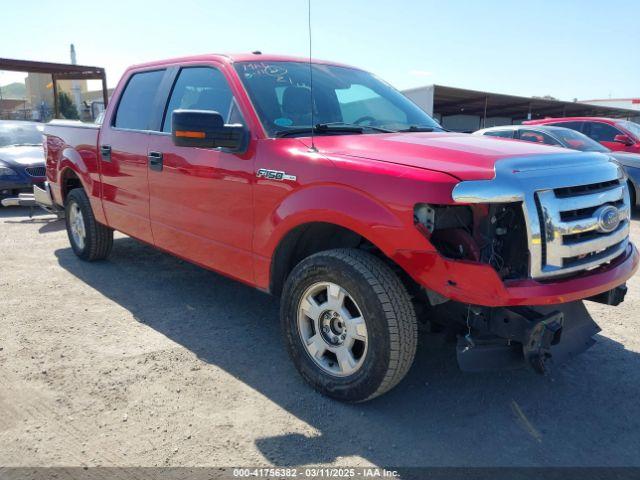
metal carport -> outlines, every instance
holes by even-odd
[[[91,66],[34,61],[0,58],[0,71],[7,71],[48,74],[52,76],[54,104],[54,118],[59,118],[58,94],[57,81],[62,80],[101,80],[102,86],[104,106],[106,108],[108,101],[108,95],[106,81],[106,74],[104,68]]]

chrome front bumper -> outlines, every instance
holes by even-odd
[[[53,213],[59,216],[64,212],[60,207],[56,205],[51,194],[49,183],[45,181],[44,188],[34,185],[32,194],[26,193],[19,194],[18,197],[6,198],[2,200],[2,206],[12,206],[33,207],[37,206],[42,208],[48,212]]]

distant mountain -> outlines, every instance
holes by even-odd
[[[26,88],[24,84],[19,82],[16,82],[0,87],[1,93],[1,97],[4,99],[22,99],[26,98]]]

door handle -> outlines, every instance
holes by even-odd
[[[101,156],[103,161],[110,162],[111,162],[111,146],[109,145],[102,145],[100,146],[100,150]]]
[[[156,171],[162,171],[163,167],[163,153],[159,152],[152,151],[148,153],[148,164],[150,169]]]

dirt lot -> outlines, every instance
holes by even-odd
[[[155,466],[361,465],[428,466],[640,466],[640,276],[631,279],[628,299],[619,309],[592,304],[589,308],[603,329],[596,347],[545,378],[525,371],[496,374],[463,374],[456,368],[453,349],[439,337],[422,337],[417,359],[407,378],[392,392],[369,403],[355,406],[336,403],[311,391],[298,376],[284,351],[277,318],[278,302],[271,297],[157,251],[124,236],[118,236],[109,262],[92,264],[82,263],[71,252],[62,223],[45,214],[29,219],[25,209],[0,209],[0,466],[63,466],[82,465]],[[640,221],[636,215],[632,234],[640,244]]]

